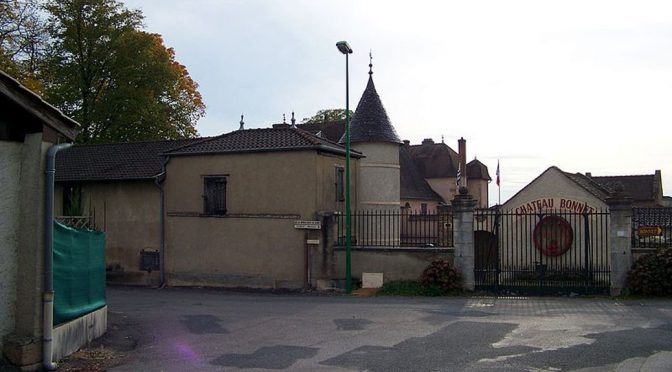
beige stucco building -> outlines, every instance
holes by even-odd
[[[0,203],[0,345],[6,358],[12,363],[29,368],[39,366],[42,348],[41,339],[43,326],[42,297],[44,277],[44,265],[45,173],[46,155],[52,144],[74,140],[78,124],[0,70],[0,160],[0,183],[2,190]]]
[[[306,231],[294,228],[295,220],[319,220],[318,212],[335,212],[344,209],[343,189],[344,147],[296,128],[278,128],[239,130],[216,137],[187,140],[77,146],[64,152],[59,164],[58,179],[62,196],[57,211],[66,212],[70,192],[75,192],[81,201],[81,213],[94,215],[96,225],[107,232],[107,257],[108,281],[141,285],[177,285],[240,286],[270,288],[300,288],[306,285]],[[352,152],[353,185],[357,180],[359,152]],[[357,190],[352,187],[353,205],[357,199]]]

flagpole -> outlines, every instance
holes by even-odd
[[[498,162],[496,174],[496,181],[498,189],[498,205],[501,206],[501,187],[500,182],[501,184],[500,175],[500,163],[498,158]]]

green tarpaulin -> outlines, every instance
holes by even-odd
[[[105,237],[103,232],[77,230],[54,222],[53,274],[54,278],[54,325],[60,324],[84,315],[104,306],[106,302],[105,243]]]

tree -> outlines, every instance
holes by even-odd
[[[205,106],[193,80],[184,66],[175,61],[174,51],[164,45],[160,35],[140,31],[143,17],[139,11],[127,9],[117,0],[51,0],[46,7],[49,14],[48,27],[52,42],[48,51],[45,91],[47,98],[82,125],[77,141],[82,142],[102,142],[184,138],[196,136],[195,122],[204,115]]]
[[[40,8],[37,0],[0,0],[0,69],[15,77],[23,84],[33,90],[39,92],[42,87],[39,79],[40,65],[44,55],[44,49],[47,43],[47,35],[44,22],[39,13]]]
[[[334,121],[345,120],[346,118],[346,109],[320,109],[316,114],[309,118],[304,118],[301,123],[317,123]],[[352,119],[353,112],[354,111],[350,110],[350,116]]]

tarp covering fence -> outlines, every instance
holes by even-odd
[[[54,325],[60,324],[87,314],[104,306],[106,302],[105,237],[103,232],[87,230],[76,230],[54,221],[54,248],[53,252],[54,297]]]

